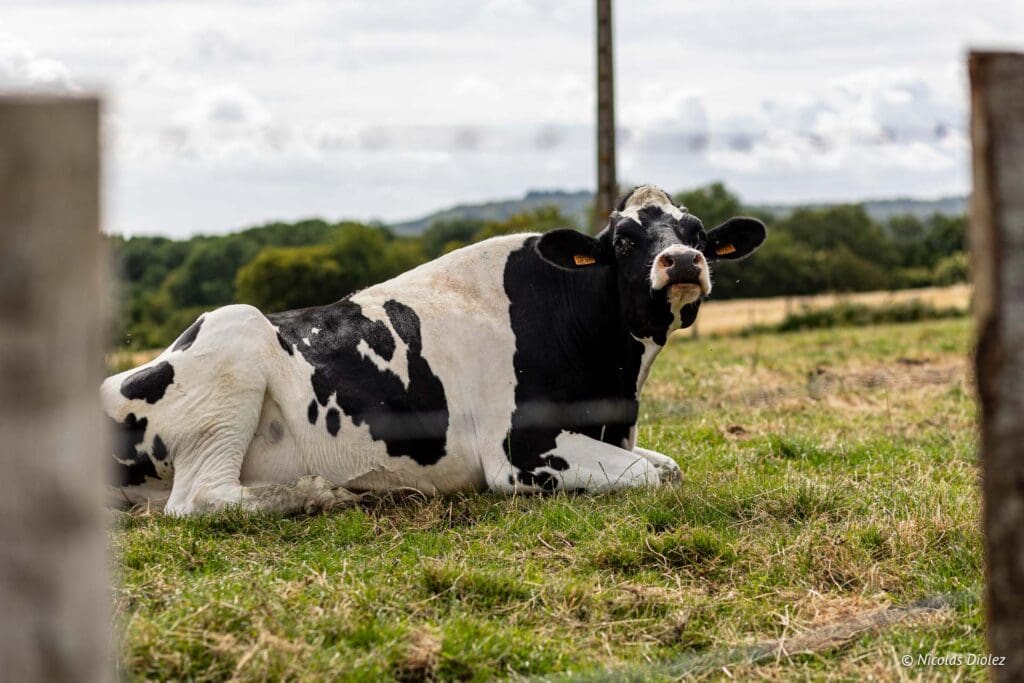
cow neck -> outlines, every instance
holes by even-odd
[[[531,240],[511,255],[505,272],[505,288],[510,300],[510,318],[516,338],[516,372],[520,381],[525,380],[524,373],[535,375],[546,391],[580,399],[613,396],[635,399],[646,345],[628,333],[621,316],[614,270],[604,267],[594,267],[571,271],[554,266],[542,260],[535,251]]]

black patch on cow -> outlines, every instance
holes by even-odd
[[[550,492],[557,489],[560,482],[557,477],[548,472],[542,471],[531,472],[531,471],[522,470],[518,472],[518,480],[523,484],[527,486],[534,486],[543,491]]]
[[[317,421],[318,417],[318,405],[316,399],[313,399],[310,403],[307,409],[307,416],[310,423],[315,425]]]
[[[144,417],[138,419],[134,413],[129,413],[122,423],[108,417],[110,423],[114,458],[112,478],[113,484],[117,486],[136,486],[142,484],[147,477],[159,479],[155,466],[147,453],[138,449],[139,445],[144,441],[148,420]],[[166,458],[166,448],[157,435],[154,439],[154,458],[158,442]]]
[[[517,345],[513,361],[517,380],[511,430],[502,445],[521,483],[549,491],[560,484],[559,477],[540,468],[564,472],[570,466],[563,458],[544,455],[556,447],[556,437],[565,429],[620,447],[637,420],[636,384],[644,347],[626,331],[620,312],[617,278],[614,268],[598,267],[569,271],[545,262],[535,251],[532,237],[508,257],[504,274],[504,287],[510,301],[510,318]]]
[[[173,366],[168,361],[162,361],[156,365],[137,371],[123,381],[120,388],[122,395],[129,399],[141,399],[151,404],[158,402],[165,394],[167,387],[173,383],[175,374]]]
[[[152,457],[159,461],[166,459],[168,452],[165,444],[159,435],[155,435],[153,440],[152,451]]]
[[[276,336],[281,347],[290,355],[294,355],[294,351],[292,345],[288,343],[279,331]]]
[[[326,412],[325,423],[327,430],[332,436],[336,436],[340,430],[340,415],[337,409],[332,407]]]
[[[568,462],[559,456],[552,455],[546,458],[546,462],[547,466],[557,471],[566,471],[569,467]]]
[[[345,299],[334,304],[269,315],[268,319],[313,367],[312,386],[316,402],[326,407],[332,395],[341,411],[357,426],[367,424],[372,438],[385,442],[388,454],[394,457],[407,456],[422,465],[435,464],[445,455],[449,413],[443,385],[423,357],[420,319],[413,309],[395,300],[388,300],[383,307],[391,326],[407,347],[408,387],[391,370],[381,370],[360,349],[361,342],[387,363],[394,359],[396,348],[394,336],[385,321],[367,319],[358,303]],[[340,414],[328,412],[324,424],[333,436],[340,432]],[[310,340],[310,344],[296,345],[304,337]],[[313,327],[320,329],[317,335],[310,334]],[[307,416],[315,417],[311,407]]]
[[[189,349],[195,341],[198,335],[204,321],[204,317],[200,317],[180,336],[172,347],[172,351],[184,351]]]
[[[690,328],[694,324],[700,308],[701,300],[696,301],[682,306],[679,313],[680,321],[680,329]],[[665,345],[663,341],[661,345]]]

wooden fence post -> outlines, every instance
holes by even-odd
[[[616,205],[619,191],[616,174],[616,138],[614,107],[614,70],[612,14],[612,0],[596,0],[596,72],[597,126],[596,130],[597,176],[592,232],[596,234],[607,225],[609,215]]]
[[[99,104],[96,99],[41,97],[0,97],[0,678],[10,681],[102,681],[111,679],[109,597],[104,509],[105,433],[98,402],[106,321],[104,299],[106,277],[99,226]]]
[[[989,646],[994,656],[1006,656],[1005,665],[991,669],[996,680],[1024,681],[1024,54],[972,52],[969,59],[971,85],[973,164],[973,189],[970,224],[977,332],[975,366],[981,409],[981,455],[983,475],[985,544],[987,575],[986,603]]]

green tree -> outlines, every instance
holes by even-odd
[[[266,247],[250,262],[238,270],[236,278],[236,301],[254,305],[262,310],[270,312],[330,303],[345,294],[345,280],[341,268],[328,245],[319,245],[304,247]]]
[[[936,266],[943,258],[967,251],[966,224],[966,216],[947,216],[939,214],[934,214],[927,219],[925,226],[925,246],[930,258],[927,264]]]
[[[529,232],[546,232],[557,229],[566,228],[577,228],[573,220],[565,216],[556,205],[547,205],[525,212],[514,214],[501,221],[486,221],[482,227],[472,238],[473,242],[497,236]]]
[[[709,185],[691,190],[677,193],[673,198],[676,203],[686,207],[689,212],[700,219],[708,229],[712,228],[737,215],[742,215],[743,211],[739,197],[732,193],[720,182],[716,182]]]
[[[821,208],[811,208],[797,209],[786,217],[773,221],[772,227],[775,231],[786,232],[799,244],[810,250],[827,253],[843,247],[859,257],[880,264],[898,264],[899,260],[893,242],[879,224],[872,220],[861,205],[845,204]]]
[[[390,278],[423,262],[424,256],[417,240],[390,238],[390,234],[379,229],[359,224],[350,224],[343,227],[332,243],[307,247],[269,247],[264,249],[250,262],[238,270],[235,285],[236,299],[267,311],[276,311],[330,303],[358,290]]]
[[[484,221],[470,218],[456,218],[458,219],[440,220],[432,222],[422,234],[420,238],[422,249],[427,257],[434,258],[448,251],[445,247],[452,243],[466,244],[484,227]]]
[[[225,238],[203,241],[196,245],[182,264],[171,273],[163,284],[175,304],[180,307],[205,306],[209,307],[223,305],[233,300],[235,272],[256,255],[261,248],[259,243],[242,235],[233,235]]]

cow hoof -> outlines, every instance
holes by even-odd
[[[340,486],[336,486],[331,488],[335,499],[334,507],[349,505],[363,501],[363,496],[352,492]]]
[[[660,478],[662,484],[675,483],[681,482],[683,478],[682,472],[680,466],[675,461],[670,458],[666,458],[666,460],[656,465],[656,470],[658,471]]]
[[[313,514],[331,509],[335,505],[336,497],[332,489],[332,485],[325,478],[318,476],[306,476],[299,479],[296,483],[296,490],[304,501],[304,510],[306,514]]]

